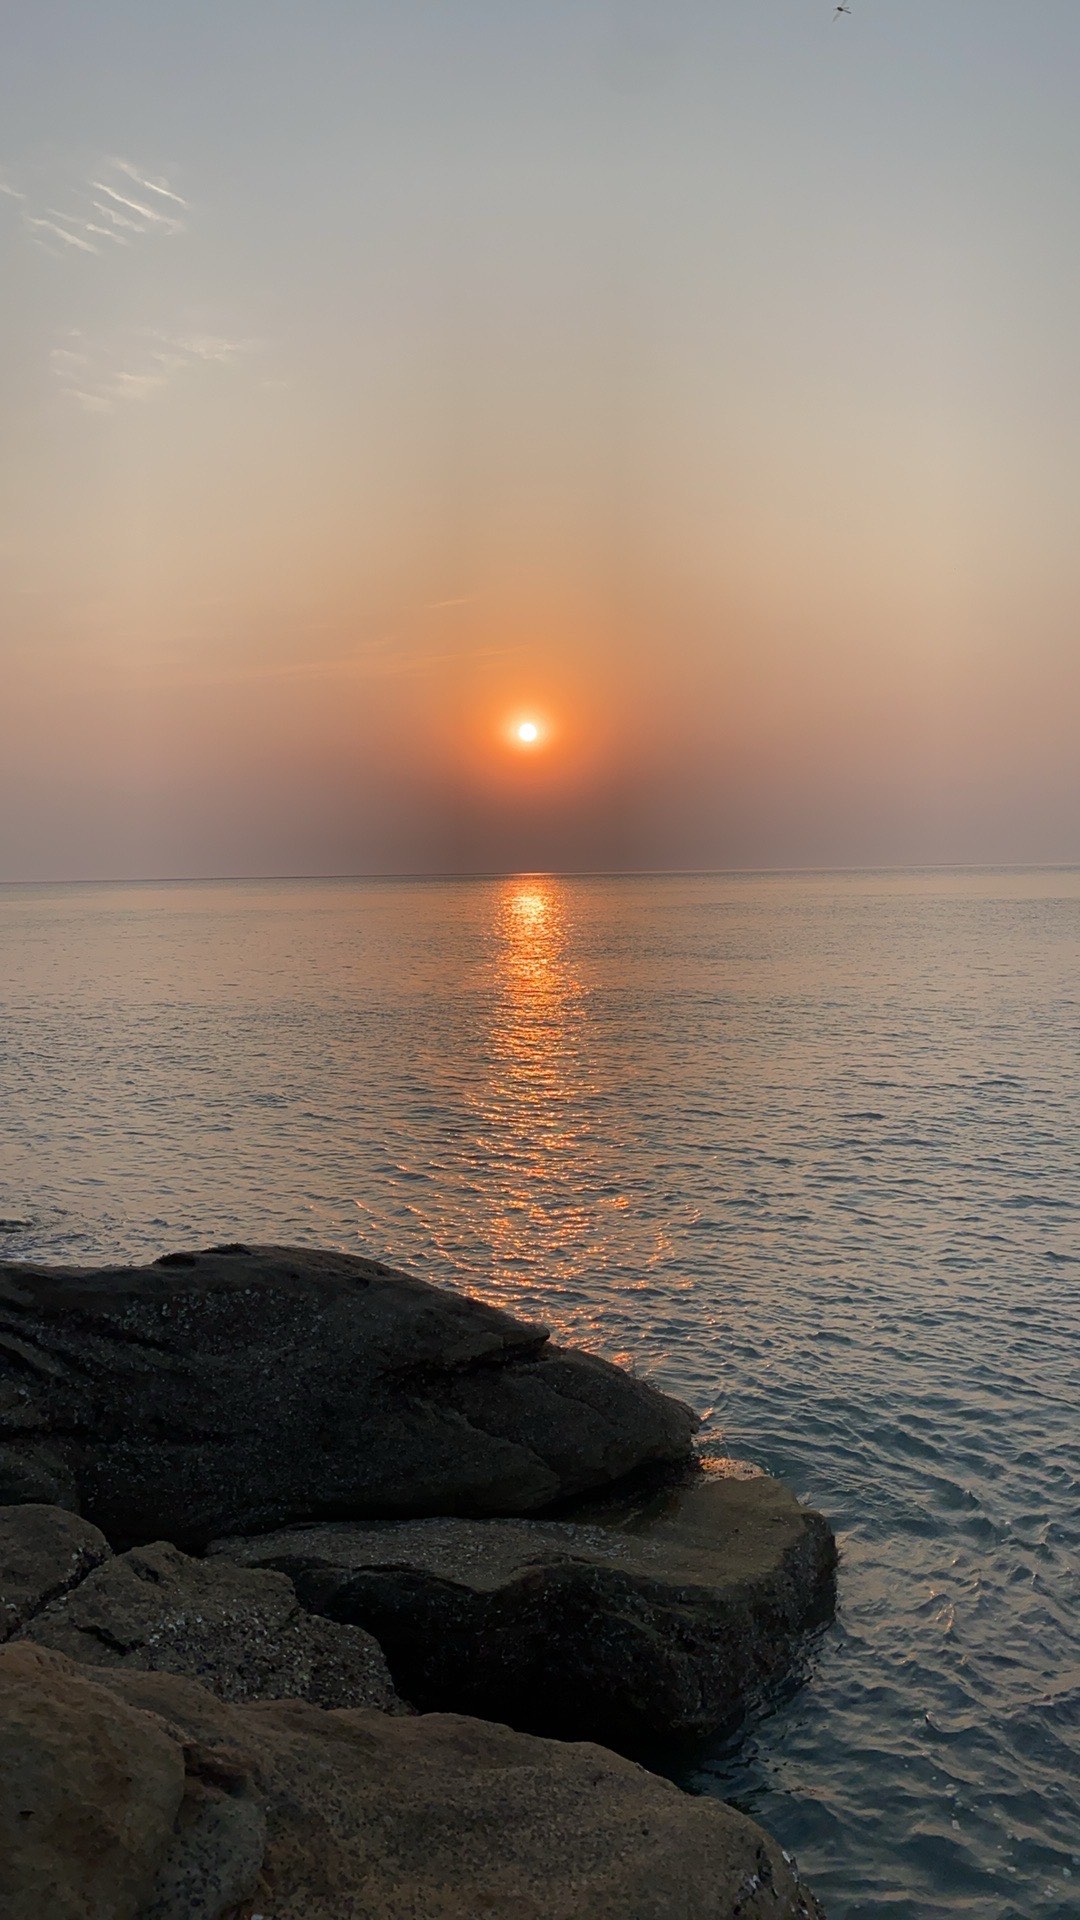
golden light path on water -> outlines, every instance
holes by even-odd
[[[550,1233],[551,1217],[542,1197],[549,1188],[551,1167],[579,1149],[583,1130],[580,1119],[585,1073],[580,1014],[582,989],[567,952],[564,904],[554,883],[539,878],[506,886],[497,900],[495,922],[498,936],[497,989],[493,1004],[489,1050],[493,1072],[482,1097],[483,1131],[492,1144],[500,1141],[503,1167],[490,1228],[497,1265],[514,1265]],[[587,1209],[583,1188],[565,1195],[562,1222],[576,1240],[587,1227]]]
[[[576,924],[571,889],[553,876],[534,875],[501,882],[492,892],[491,942],[487,986],[486,1078],[469,1096],[477,1124],[472,1150],[485,1175],[467,1204],[483,1208],[490,1261],[482,1282],[486,1295],[520,1312],[518,1275],[544,1270],[551,1278],[542,1309],[554,1332],[580,1341],[591,1333],[611,1353],[610,1332],[579,1287],[588,1274],[610,1270],[613,1242],[626,1242],[622,1291],[648,1290],[650,1272],[671,1255],[671,1241],[664,1226],[635,1214],[622,1160],[623,1135],[612,1119],[610,1076],[603,1073],[589,1043],[588,929]],[[462,1193],[444,1189],[428,1195],[428,1230],[434,1242],[459,1239]],[[593,1326],[582,1328],[583,1304]]]

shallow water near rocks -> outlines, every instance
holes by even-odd
[[[707,1445],[777,1472],[834,1520],[843,1553],[839,1620],[807,1646],[803,1686],[784,1688],[741,1742],[717,1746],[682,1777],[751,1809],[796,1856],[835,1920],[1066,1919],[1080,1898],[1080,873],[1050,871],[895,874],[0,888],[0,1258],[93,1261],[242,1238],[337,1244],[464,1285],[634,1366],[705,1410]]]

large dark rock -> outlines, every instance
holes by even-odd
[[[607,1515],[608,1525],[530,1520],[439,1520],[294,1528],[252,1540],[222,1541],[211,1552],[288,1573],[304,1603],[336,1620],[363,1625],[380,1640],[399,1689],[420,1708],[468,1712],[537,1731],[592,1738],[639,1752],[658,1739],[701,1735],[736,1722],[766,1680],[788,1666],[797,1634],[832,1611],[836,1550],[828,1524],[776,1481],[705,1476],[651,1501]]]
[[[27,1439],[22,1429],[16,1397],[10,1427],[12,1442],[6,1445],[0,1438],[0,1506],[28,1503],[78,1512],[79,1502],[74,1477],[61,1450]],[[13,1359],[18,1363],[28,1356],[0,1336],[0,1379],[7,1362]]]
[[[692,1797],[596,1747],[557,1744],[458,1717],[395,1718],[361,1710],[328,1714],[301,1702],[227,1706],[193,1682],[165,1675],[75,1668],[61,1657],[19,1643],[0,1650],[0,1911],[9,1920],[217,1920],[256,1913],[278,1920],[480,1920],[824,1920],[782,1849],[748,1818],[714,1799]]]
[[[367,1631],[312,1616],[301,1608],[290,1581],[281,1573],[251,1570],[220,1559],[210,1562],[190,1558],[168,1543],[158,1543],[109,1558],[35,1614],[19,1636],[87,1664],[159,1671],[192,1676],[226,1700],[299,1698],[327,1708],[373,1707],[401,1710],[381,1648]]]
[[[146,1268],[58,1269],[0,1263],[0,1485],[39,1499],[54,1484],[65,1505],[73,1486],[81,1511],[120,1547],[164,1537],[184,1546],[309,1518],[528,1513],[609,1485],[643,1466],[686,1459],[695,1422],[690,1410],[601,1359],[551,1345],[547,1332],[472,1299],[356,1257],[312,1250],[229,1248],[169,1255]]]

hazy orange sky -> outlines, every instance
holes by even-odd
[[[0,647],[4,750],[0,766],[0,878],[1080,860],[1080,117],[1080,9],[1073,0],[857,0],[839,21],[824,0],[255,0],[37,0],[7,23],[0,87]],[[547,730],[534,751],[509,744],[509,721],[533,714]]]

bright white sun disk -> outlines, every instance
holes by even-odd
[[[533,744],[539,739],[539,727],[534,721],[523,721],[518,726],[516,730],[518,740],[524,744]]]

